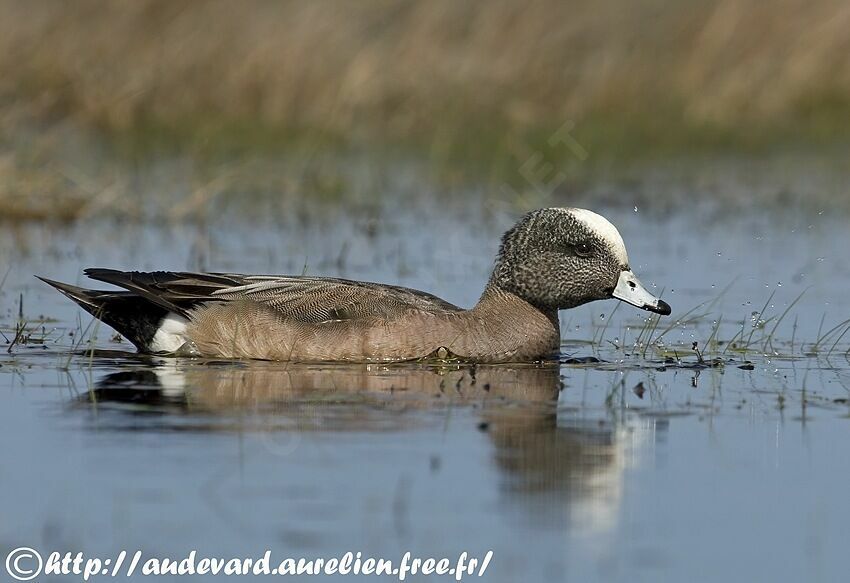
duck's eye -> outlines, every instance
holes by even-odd
[[[593,251],[591,245],[585,242],[575,244],[574,249],[575,253],[580,257],[587,257],[591,255]]]

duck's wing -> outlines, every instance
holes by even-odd
[[[213,298],[230,300],[247,299],[263,303],[273,308],[287,318],[305,322],[317,322],[366,318],[390,318],[411,310],[434,312],[458,311],[460,308],[431,294],[399,286],[334,278],[303,276],[246,276],[242,285],[217,290],[212,293]]]
[[[147,272],[127,271],[99,268],[89,268],[84,270],[84,274],[92,279],[108,283],[125,289],[168,311],[174,312],[187,317],[191,309],[199,304],[210,301],[214,291],[240,285],[244,282],[238,276],[219,274],[161,271]]]
[[[434,312],[459,311],[458,307],[430,294],[404,287],[327,277],[264,275],[252,276],[236,274],[176,272],[128,272],[106,269],[86,269],[85,274],[93,279],[113,284],[135,293],[162,307],[185,316],[197,305],[213,301],[251,300],[267,305],[287,318],[305,322],[317,322],[366,318],[390,318],[410,310]]]

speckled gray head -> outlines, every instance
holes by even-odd
[[[542,308],[567,309],[595,300],[615,298],[644,309],[664,315],[671,314],[671,307],[647,290],[631,270],[624,242],[616,227],[600,215],[589,210],[573,208],[548,208],[529,212],[503,236],[490,284],[517,295],[529,302]]]

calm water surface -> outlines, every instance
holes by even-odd
[[[826,333],[850,316],[848,232],[841,222],[822,215],[710,219],[615,210],[605,213],[621,227],[635,272],[674,306],[674,316],[658,323],[630,307],[602,301],[561,314],[564,343],[560,362],[524,366],[317,366],[142,358],[58,294],[32,278],[33,273],[76,283],[85,266],[327,274],[398,283],[431,291],[462,306],[474,303],[486,280],[499,236],[516,216],[503,210],[443,209],[414,204],[408,210],[323,214],[247,224],[126,226],[102,221],[71,228],[21,227],[0,234],[0,320],[4,338],[0,360],[0,548],[6,551],[21,545],[108,557],[123,549],[179,558],[193,548],[208,556],[259,556],[268,547],[277,556],[337,556],[349,550],[397,560],[406,550],[423,557],[494,553],[485,581],[835,581],[846,576],[847,483],[850,479],[849,365],[850,334]],[[6,353],[20,311],[32,336]]]

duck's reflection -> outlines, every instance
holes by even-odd
[[[112,403],[135,412],[158,413],[162,416],[201,419],[194,430],[229,430],[237,423],[239,430],[294,432],[319,431],[404,431],[430,421],[447,407],[465,407],[476,419],[476,427],[487,434],[494,447],[494,457],[507,497],[537,509],[534,520],[568,521],[594,531],[605,530],[614,525],[621,500],[623,472],[629,459],[634,459],[635,443],[642,431],[598,418],[590,422],[575,412],[557,408],[562,383],[559,366],[491,366],[463,367],[307,366],[266,363],[206,363],[170,361],[160,366],[105,375],[83,401],[97,402],[99,407]]]
[[[554,411],[561,385],[557,366],[513,366],[465,367],[453,366],[289,365],[259,362],[242,363],[222,362],[167,361],[157,366],[108,374],[100,379],[93,390],[82,396],[79,403],[138,405],[136,411],[145,413],[158,410],[200,415],[215,414],[225,417],[230,413],[272,415],[284,426],[304,416],[326,417],[338,423],[320,423],[322,430],[368,431],[376,429],[370,412],[439,410],[442,405],[465,404],[477,409],[503,408],[508,405],[523,411],[532,407]],[[413,416],[393,415],[386,419],[400,429],[409,428]]]

